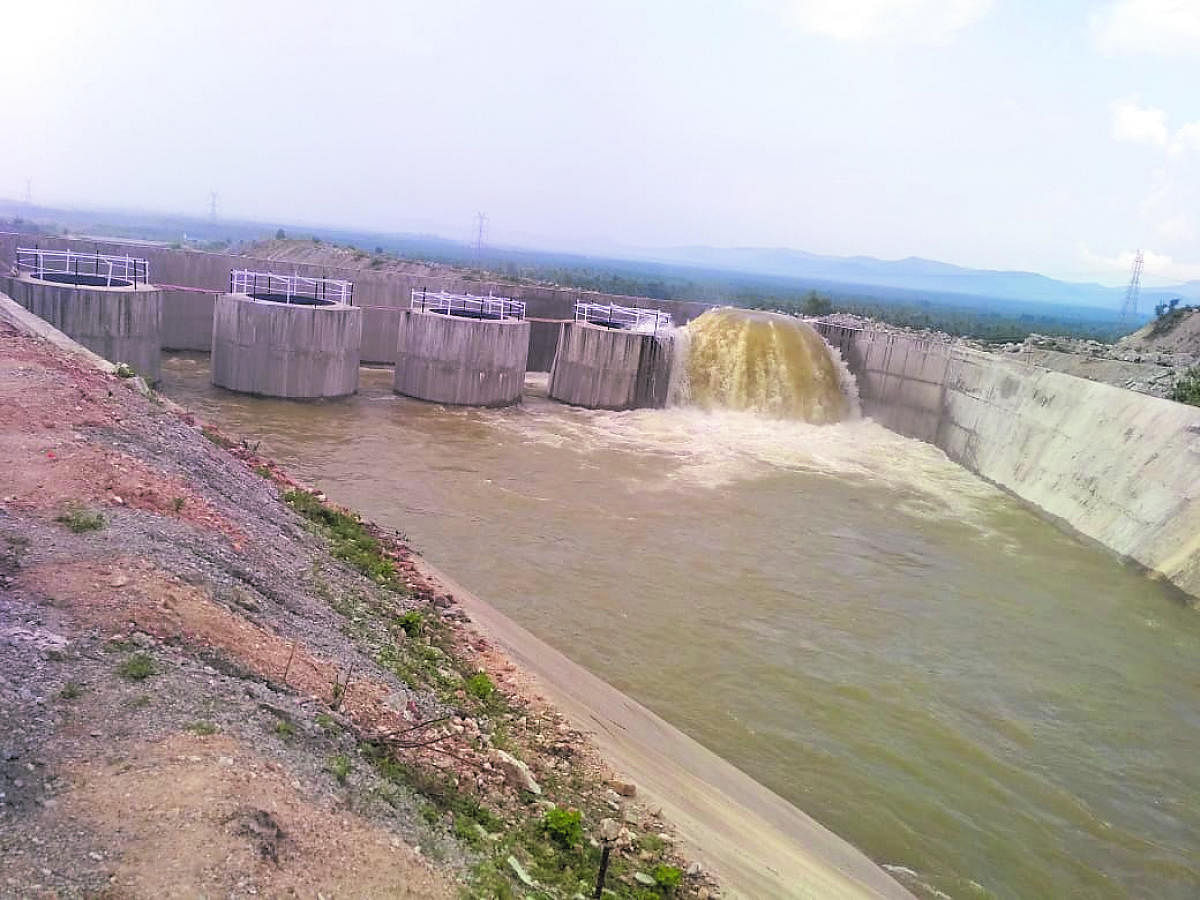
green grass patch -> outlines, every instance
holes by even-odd
[[[342,730],[333,717],[326,713],[318,713],[315,717],[316,724],[326,733],[337,733]]]
[[[466,680],[465,688],[468,694],[482,701],[486,701],[490,699],[495,691],[495,686],[491,679],[486,672],[477,672]]]
[[[106,522],[104,516],[99,512],[80,507],[73,507],[66,512],[56,517],[55,521],[66,526],[71,531],[75,533],[82,533],[104,529]]]
[[[1200,406],[1200,366],[1195,366],[1188,369],[1173,386],[1170,395],[1171,400],[1196,406]]]
[[[157,674],[153,659],[145,653],[134,653],[118,666],[117,671],[120,676],[133,681],[142,681]]]
[[[582,815],[579,810],[567,809],[557,806],[544,813],[541,827],[552,840],[567,848],[572,848],[581,844],[583,840]]]
[[[273,729],[275,734],[283,738],[290,738],[296,734],[296,729],[292,722],[285,719],[278,720]]]
[[[659,864],[652,869],[650,874],[658,888],[669,895],[679,888],[682,882],[683,873],[678,867],[666,864]]]
[[[83,692],[82,686],[78,683],[74,681],[68,681],[60,691],[58,695],[62,700],[74,700],[81,696]]]
[[[422,631],[424,616],[419,611],[411,610],[406,612],[397,619],[397,625],[407,636],[411,638],[419,636]]]
[[[338,510],[324,503],[307,491],[291,490],[284,494],[284,500],[301,515],[322,529],[330,541],[333,555],[380,585],[401,593],[407,593],[407,587],[397,570],[393,561],[385,556],[379,541],[370,534],[358,515]]]
[[[351,771],[351,765],[349,757],[345,754],[338,754],[329,758],[326,768],[340,783],[344,783]]]
[[[202,435],[212,443],[220,448],[228,450],[236,446],[236,442],[226,437],[215,429],[209,426],[204,426],[201,430]]]
[[[269,480],[273,480],[273,474],[271,469],[265,465],[261,465],[253,467],[252,471],[259,476]]]
[[[209,736],[217,733],[221,730],[215,723],[203,720],[199,720],[191,723],[186,726],[186,730],[194,734],[201,736]]]

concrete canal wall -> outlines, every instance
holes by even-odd
[[[1002,487],[1076,531],[1173,582],[1193,597],[1200,593],[1200,409],[980,352],[898,334],[818,324],[817,329],[840,351],[857,380],[864,413],[893,431],[934,444],[961,465]]]

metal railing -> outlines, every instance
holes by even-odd
[[[244,270],[231,270],[229,292],[233,294],[245,294],[254,298],[289,304],[314,305],[341,304],[353,306],[353,283],[347,280],[311,277]]]
[[[411,308],[445,315],[494,320],[515,319],[520,320],[525,318],[526,304],[522,301],[489,295],[486,297],[467,294],[455,294],[444,291],[430,292],[424,289],[411,291]]]
[[[657,334],[660,328],[668,329],[672,327],[672,320],[670,314],[660,310],[619,306],[615,304],[599,304],[580,301],[575,304],[575,321],[601,325],[605,327]]]
[[[111,287],[135,286],[149,283],[149,265],[147,260],[133,257],[96,253],[83,253],[70,250],[48,250],[35,247],[16,249],[17,270],[39,279],[64,283]]]

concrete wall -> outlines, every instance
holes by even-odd
[[[565,403],[596,409],[619,410],[665,406],[670,373],[671,339],[576,322],[560,324],[560,337],[550,376],[548,396]]]
[[[858,383],[864,413],[894,431],[938,445],[953,460],[1004,488],[1073,529],[1167,579],[1195,597],[1200,590],[1200,409],[1025,364],[1000,356],[884,332],[818,325],[818,330],[841,351]]]
[[[352,394],[357,390],[362,328],[362,310],[344,306],[318,307],[255,301],[243,295],[224,294],[216,298],[214,308],[211,367],[213,384],[242,393],[297,399],[331,398]]]
[[[163,349],[211,352],[214,304],[218,294],[194,290],[173,290],[163,290],[162,324],[161,339]]]
[[[354,305],[365,308],[363,362],[393,364],[397,318],[385,310],[409,306],[412,290],[449,291],[506,296],[526,302],[530,319],[571,320],[576,300],[660,309],[671,313],[676,324],[684,324],[714,305],[691,301],[669,301],[542,285],[516,285],[499,281],[477,281],[452,268],[420,263],[404,263],[401,270],[376,271],[367,267],[331,266],[193,250],[174,250],[164,246],[39,235],[19,237],[10,233],[0,233],[0,269],[14,262],[16,245],[37,245],[43,248],[134,255],[149,260],[151,280],[162,287],[183,286],[221,294],[228,290],[230,269],[247,268],[313,276],[342,278],[354,281]],[[529,370],[549,372],[560,329],[554,323],[540,329],[535,320],[530,332]]]
[[[449,316],[415,310],[399,310],[394,388],[397,393],[423,400],[446,404],[476,406],[505,406],[519,401],[524,380],[529,344],[529,322],[514,320],[483,320]]]
[[[158,381],[161,374],[161,338],[162,292],[146,287],[128,288],[79,287],[43,282],[27,277],[0,276],[0,291],[65,334],[100,356],[114,363],[127,363],[149,383]]]

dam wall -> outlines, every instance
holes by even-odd
[[[1200,409],[978,351],[896,333],[813,323],[840,352],[858,383],[863,413],[891,430],[939,446],[951,459],[1010,492],[1066,526],[1168,580],[1192,596],[1200,596],[1200,424]]]
[[[16,246],[36,245],[42,248],[117,254],[135,253],[149,261],[152,281],[163,288],[182,287],[220,294],[228,290],[230,269],[254,268],[317,277],[339,278],[354,281],[354,305],[363,308],[363,363],[394,364],[399,308],[408,308],[413,290],[445,291],[486,296],[490,293],[526,302],[526,317],[531,320],[529,371],[550,371],[562,320],[573,320],[576,301],[659,309],[670,312],[676,325],[687,323],[714,304],[617,295],[549,285],[516,284],[509,281],[480,280],[452,267],[415,262],[391,263],[386,270],[371,269],[369,265],[351,266],[323,265],[269,257],[173,248],[161,244],[98,240],[47,235],[21,235],[0,231],[0,270],[5,270],[14,262]],[[168,319],[181,307],[173,304]]]
[[[152,286],[141,285],[126,287],[81,286],[42,281],[24,276],[0,275],[0,290],[29,311],[101,357],[114,363],[126,363],[149,383],[157,382],[161,375],[161,328],[163,292]]]
[[[198,290],[169,289],[163,291],[161,342],[162,349],[211,352],[212,344],[214,306],[218,293]]]

